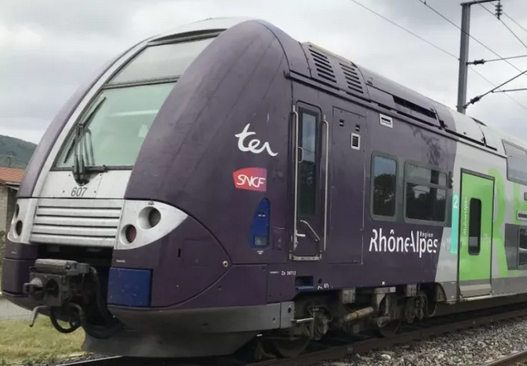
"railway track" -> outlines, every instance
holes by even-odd
[[[522,366],[527,365],[527,351],[523,351],[498,360],[484,365],[482,366]]]
[[[373,336],[330,338],[323,345],[316,344],[317,349],[311,349],[306,353],[293,358],[281,359],[272,359],[254,362],[245,362],[241,359],[234,356],[182,360],[174,359],[167,360],[155,359],[142,359],[123,357],[113,357],[80,361],[64,364],[60,366],[118,366],[122,365],[137,366],[237,366],[245,365],[250,366],[308,366],[330,361],[341,360],[352,354],[364,354],[379,349],[386,349],[436,336],[511,319],[527,317],[527,304],[523,303],[496,309],[488,309],[470,313],[464,313],[432,318],[417,324],[404,327],[396,336],[388,338],[379,338]],[[485,366],[527,365],[527,351],[493,362]]]

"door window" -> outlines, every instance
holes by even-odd
[[[518,267],[521,267],[525,268],[527,265],[527,229],[525,228],[520,228],[519,233],[518,257]]]
[[[300,112],[299,137],[299,169],[298,209],[299,217],[312,217],[315,215],[316,201],[317,172],[317,147],[318,115],[307,112]]]
[[[481,247],[481,223],[482,203],[480,199],[473,198],[470,199],[469,216],[469,232],[468,251],[470,255],[479,255]]]

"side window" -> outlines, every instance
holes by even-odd
[[[445,223],[446,219],[447,178],[446,173],[408,163],[407,162],[405,173],[406,188],[405,209],[405,217],[409,219],[434,222],[439,223]]]
[[[503,141],[504,148],[507,156],[507,176],[510,181],[512,181],[527,185],[527,151],[520,147],[511,144],[505,141]]]
[[[527,228],[526,228],[521,227],[519,231],[519,235],[518,256],[518,267],[526,267],[527,265]]]
[[[480,251],[481,239],[481,223],[482,203],[480,199],[470,198],[469,217],[469,230],[468,247],[468,251],[470,255],[479,255]]]
[[[311,217],[315,215],[316,200],[317,168],[316,160],[317,156],[317,147],[318,115],[309,112],[301,111],[300,115],[299,134],[299,180],[298,212],[300,217]]]
[[[373,182],[371,195],[373,203],[372,208],[373,215],[388,217],[394,217],[396,209],[396,189],[397,183],[396,179],[397,173],[397,163],[395,160],[388,158],[374,155],[372,163],[372,176]]]

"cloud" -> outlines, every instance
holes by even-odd
[[[66,0],[19,0],[0,2],[0,132],[36,142],[61,106],[80,84],[89,78],[107,61],[144,38],[208,17],[247,16],[268,20],[301,41],[310,41],[350,59],[354,62],[454,108],[456,103],[458,63],[456,59],[448,56],[366,10],[350,0],[269,0],[262,2],[235,0],[111,0],[70,1]],[[426,7],[421,0],[356,0],[368,7],[414,32],[456,56],[459,51],[459,30]],[[489,124],[512,133],[526,129],[520,128],[527,116],[527,111],[503,94],[491,94],[469,109],[469,113]],[[527,54],[527,48],[521,45],[498,20],[482,8],[478,6],[472,8],[471,34],[503,56]],[[496,85],[519,73],[501,61],[474,68]],[[426,0],[428,4],[459,25],[461,17],[461,8],[456,0]],[[527,28],[527,15],[522,6],[523,0],[510,0],[505,3],[505,12]],[[493,87],[471,71],[469,78],[469,97],[479,95]],[[495,58],[493,53],[471,40],[471,58]],[[505,22],[527,42],[527,33],[509,19],[504,17]],[[511,96],[527,107],[527,94],[517,93]],[[527,58],[510,61],[520,69],[527,69]],[[521,87],[527,85],[527,77],[521,77],[508,87]]]

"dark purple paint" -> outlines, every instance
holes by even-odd
[[[137,249],[114,251],[114,267],[153,269],[152,307],[181,308],[253,305],[292,300],[298,292],[295,287],[295,276],[313,276],[315,287],[327,285],[330,289],[426,282],[434,282],[439,252],[416,259],[415,255],[368,252],[372,229],[394,230],[397,235],[410,235],[410,230],[427,230],[440,240],[442,228],[372,220],[369,213],[371,152],[378,151],[438,166],[447,171],[453,170],[456,143],[427,129],[438,129],[442,123],[421,118],[425,123],[398,117],[396,111],[409,112],[395,105],[392,94],[437,111],[444,124],[454,125],[445,108],[364,70],[359,77],[364,93],[349,93],[343,74],[338,74],[334,85],[319,85],[315,88],[286,77],[287,73],[317,80],[316,72],[299,44],[276,27],[249,20],[224,32],[197,58],[174,87],[156,118],[141,150],[126,191],[125,199],[149,199],[167,203],[189,213],[189,218],[170,234],[158,241]],[[330,218],[328,247],[321,263],[288,261],[292,230],[292,148],[290,114],[293,105],[299,102],[317,106],[330,123],[329,211]],[[65,122],[86,91],[86,87],[65,107],[47,131],[24,182],[20,197],[30,196],[43,163]],[[252,249],[248,242],[250,224],[257,205],[264,196],[271,201],[271,246],[262,252]],[[267,192],[236,190],[231,173],[249,167],[267,168]],[[246,142],[253,139],[268,143],[277,156],[239,151],[236,136],[248,124],[254,134]],[[18,293],[24,276],[19,271],[25,262],[5,268],[3,287]],[[377,102],[393,109],[384,111],[394,117],[394,129],[381,126],[375,104],[363,104],[356,96]],[[349,135],[358,126],[361,137],[361,152],[350,149]],[[317,215],[315,221],[323,221],[324,184],[319,184]],[[326,172],[321,168],[318,180],[323,183]],[[346,122],[342,130],[338,123],[342,117]],[[317,233],[322,234],[322,227],[317,225]]]

